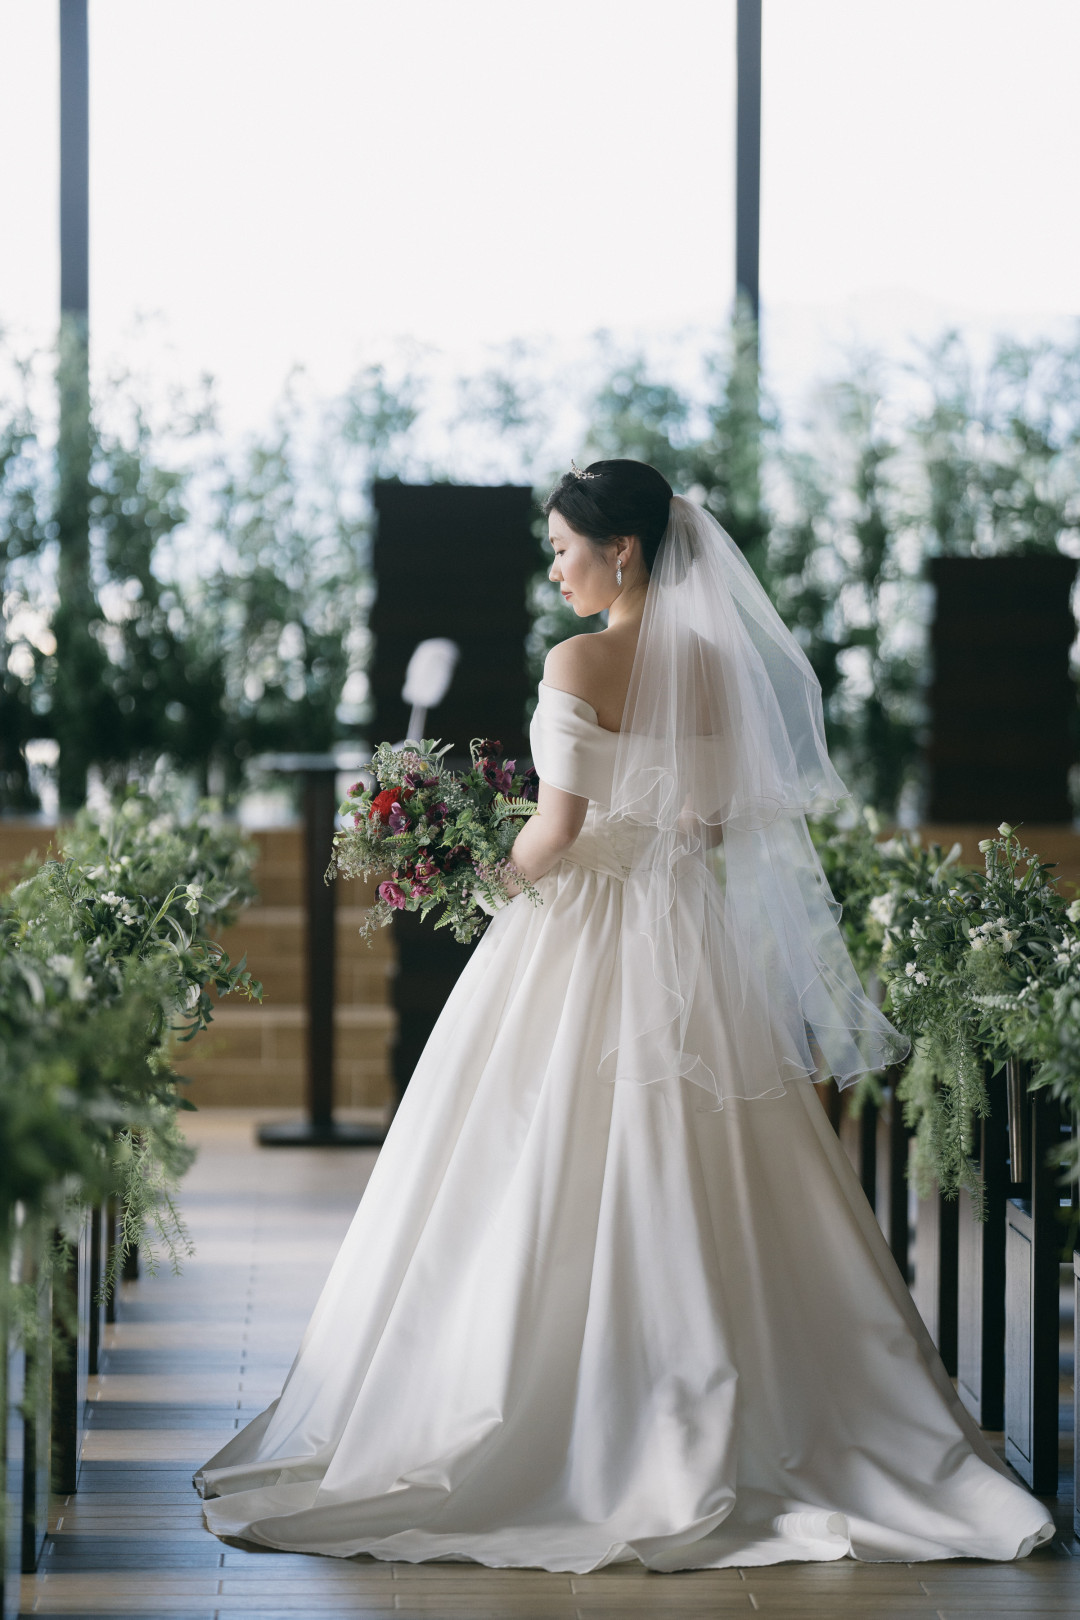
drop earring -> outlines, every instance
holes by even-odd
[[[621,559],[617,561],[616,574],[616,585],[621,588],[623,577],[623,575]]]

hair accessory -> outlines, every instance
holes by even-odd
[[[571,465],[571,474],[580,480],[586,480],[600,476],[596,473],[577,467],[576,463],[572,458]]]

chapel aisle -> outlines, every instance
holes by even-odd
[[[200,1146],[200,1158],[185,1183],[183,1206],[198,1250],[178,1278],[166,1274],[128,1285],[93,1397],[79,1493],[56,1504],[54,1526],[38,1575],[23,1582],[23,1614],[199,1620],[246,1614],[263,1617],[468,1617],[472,1620],[574,1620],[578,1617],[672,1617],[762,1613],[778,1620],[861,1620],[1002,1615],[1017,1619],[1080,1613],[1080,1561],[1060,1539],[1019,1566],[973,1564],[862,1566],[849,1563],[661,1576],[626,1567],[584,1576],[491,1571],[464,1564],[409,1566],[277,1554],[224,1546],[204,1530],[190,1472],[276,1394],[308,1315],[371,1167],[373,1152],[256,1150],[251,1113],[217,1110],[188,1117],[189,1134]]]

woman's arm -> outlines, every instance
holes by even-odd
[[[574,842],[581,830],[589,803],[588,799],[551,786],[541,781],[539,786],[538,809],[528,820],[512,846],[510,860],[530,882],[534,882],[550,870]]]

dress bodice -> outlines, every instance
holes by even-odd
[[[595,710],[585,700],[540,681],[538,689],[538,703],[531,722],[530,737],[534,765],[541,779],[547,784],[606,806],[610,801],[618,734],[604,729],[599,724]]]
[[[621,878],[626,876],[636,836],[632,827],[612,820],[609,810],[619,734],[601,727],[594,709],[582,698],[540,682],[537,703],[530,729],[533,763],[543,783],[590,800],[582,832],[563,858],[571,863]]]

